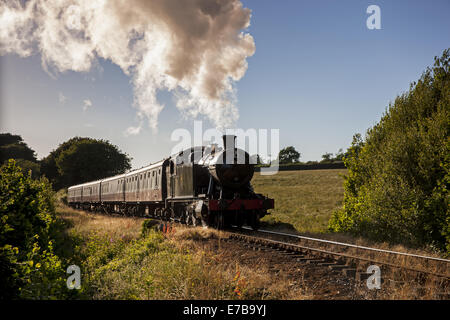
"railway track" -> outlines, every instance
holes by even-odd
[[[274,250],[289,255],[299,263],[306,263],[328,268],[331,272],[340,273],[345,276],[353,278],[358,282],[364,281],[373,273],[367,272],[367,268],[373,264],[380,268],[382,281],[391,285],[398,285],[413,280],[420,284],[430,280],[442,288],[441,297],[450,298],[450,260],[439,258],[368,247],[345,243],[266,230],[253,231],[249,228],[236,229],[227,232],[229,241],[239,241],[255,250]]]

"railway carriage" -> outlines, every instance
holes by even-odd
[[[126,176],[126,174],[119,175],[109,178],[105,179],[101,181],[101,202],[105,204],[108,203],[124,203],[125,200],[124,193],[125,182],[124,181]]]

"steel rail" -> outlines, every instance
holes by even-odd
[[[382,249],[373,248],[346,243],[316,238],[302,236],[286,233],[267,230],[262,230],[260,229],[255,232],[265,233],[284,236],[301,239],[324,243],[337,245],[370,251],[387,253],[392,254],[405,256],[430,260],[448,263],[450,263],[450,260],[446,259],[420,255],[400,252]],[[248,227],[241,227],[243,229],[255,231]]]
[[[230,234],[239,236],[240,237],[247,237],[252,239],[254,243],[258,243],[258,241],[263,241],[281,246],[300,249],[300,251],[305,250],[319,253],[324,255],[328,255],[348,259],[364,261],[387,266],[394,268],[406,270],[436,276],[441,278],[450,279],[450,275],[411,267],[398,265],[393,263],[374,259],[368,257],[364,257],[338,252],[307,246],[261,237],[257,237],[253,235],[249,235],[236,232],[230,232]],[[338,242],[312,238],[299,236],[283,233],[266,230],[259,230],[255,232],[265,233],[298,237],[311,240],[319,240],[326,243],[339,244],[344,246],[348,244]],[[372,249],[376,251],[381,249],[377,249],[349,244],[349,246],[356,248],[365,248]],[[434,258],[436,260],[446,262],[450,260]],[[240,229],[255,231],[250,228],[244,227]],[[426,256],[412,255],[426,259]],[[382,250],[391,253],[398,253],[394,251]]]
[[[280,245],[281,246],[286,246],[295,247],[299,249],[304,250],[315,251],[323,254],[336,256],[345,258],[350,259],[364,261],[392,267],[394,268],[403,269],[420,273],[424,273],[444,278],[450,279],[450,275],[447,275],[410,267],[401,266],[394,264],[363,257],[356,256],[343,253],[339,253],[317,248],[309,247],[304,246],[296,244],[288,243],[276,240],[245,235],[239,234],[234,234],[236,235],[253,238],[254,242],[257,243],[261,240]]]

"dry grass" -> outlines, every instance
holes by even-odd
[[[108,215],[77,210],[62,205],[57,208],[58,215],[67,222],[68,222],[71,227],[70,231],[83,237],[87,237],[93,234],[102,235],[106,235],[113,240],[122,239],[137,239],[140,235],[143,218],[131,217],[123,217],[115,215]]]

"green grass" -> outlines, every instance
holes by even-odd
[[[327,232],[328,222],[333,212],[342,205],[343,195],[343,176],[348,171],[345,169],[333,169],[329,170],[310,170],[288,171],[281,171],[274,175],[268,176],[264,176],[259,173],[255,173],[252,184],[256,192],[261,193],[275,199],[275,209],[269,211],[272,213],[262,219],[263,223],[271,225],[279,225],[287,227],[285,224],[290,224],[298,231],[304,233],[322,233]]]

